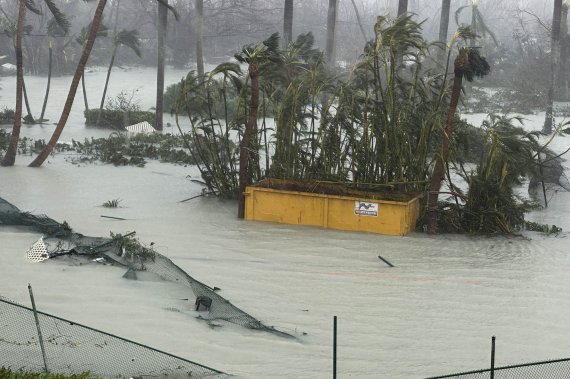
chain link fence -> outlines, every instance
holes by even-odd
[[[166,378],[226,378],[230,376],[220,371],[158,350],[126,339],[38,311],[37,313],[42,339],[40,340],[33,309],[15,303],[0,297],[0,367],[31,372],[43,372],[47,370],[52,373],[73,374],[88,372],[93,375],[111,378],[161,377]]]
[[[425,379],[441,379],[445,378],[462,379],[566,379],[570,378],[570,358],[522,364],[499,367],[492,369],[486,369],[433,377]]]

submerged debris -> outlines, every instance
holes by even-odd
[[[131,279],[136,279],[138,271],[147,271],[157,275],[165,280],[178,283],[191,288],[196,298],[196,310],[201,312],[199,318],[209,322],[222,320],[248,328],[268,332],[282,336],[295,338],[293,334],[286,333],[265,324],[243,311],[215,292],[217,287],[213,288],[193,278],[168,258],[160,254],[150,247],[145,246],[134,237],[134,232],[124,235],[111,233],[110,238],[89,237],[75,232],[65,223],[61,224],[46,216],[38,216],[23,212],[5,200],[0,197],[0,225],[16,225],[27,226],[44,233],[43,237],[31,247],[27,254],[28,258],[37,262],[64,255],[73,254],[88,256],[92,259],[104,258],[104,260],[125,266],[128,270],[124,277]]]

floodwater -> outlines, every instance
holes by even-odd
[[[62,153],[37,170],[25,166],[33,157],[18,157],[16,167],[0,169],[0,196],[24,210],[67,221],[77,232],[94,236],[107,236],[110,231],[122,233],[135,230],[141,242],[154,242],[159,252],[167,256],[196,279],[222,289],[220,294],[264,323],[305,335],[297,342],[231,325],[213,329],[192,317],[191,306],[175,286],[159,282],[135,282],[122,279],[123,269],[95,264],[72,266],[56,259],[37,264],[24,260],[25,251],[40,236],[12,228],[0,229],[0,295],[28,305],[27,283],[33,286],[37,305],[41,310],[116,334],[244,378],[329,378],[332,371],[332,316],[338,316],[338,377],[369,378],[416,378],[489,367],[491,336],[497,336],[496,365],[508,365],[570,356],[570,291],[570,257],[568,249],[570,194],[562,191],[552,193],[548,209],[534,212],[528,219],[560,226],[566,231],[556,238],[528,232],[522,237],[474,237],[450,235],[430,236],[415,232],[403,238],[236,220],[236,203],[202,197],[185,203],[177,202],[200,193],[201,188],[189,179],[197,176],[196,168],[151,162],[144,168],[93,164],[77,166],[67,162]],[[143,110],[154,103],[154,71],[139,68],[113,73],[110,94],[138,89]],[[80,94],[61,140],[107,135],[112,131],[84,128],[82,99]],[[62,107],[70,78],[54,78],[47,119],[56,120]],[[40,110],[46,78],[28,78],[26,82],[35,114]],[[104,83],[104,69],[86,75],[94,105]],[[11,104],[14,90],[13,78],[1,78],[0,106]],[[25,126],[21,135],[47,139],[54,126]],[[121,198],[121,208],[110,209],[99,206],[106,201]],[[170,71],[166,83],[175,83],[185,74],[181,71]],[[541,115],[529,117],[528,128],[541,128]],[[562,151],[570,140],[562,138],[555,140],[555,149]],[[390,269],[377,258],[379,254],[396,266]],[[100,215],[123,217],[126,221],[110,220]]]

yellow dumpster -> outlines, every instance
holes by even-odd
[[[413,230],[419,215],[420,207],[419,202],[420,196],[416,194],[367,192],[355,190],[344,186],[319,183],[311,183],[274,179],[266,179],[246,188],[245,220],[267,221],[298,225],[306,225],[350,231],[359,231],[402,236]]]

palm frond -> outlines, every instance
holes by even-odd
[[[68,19],[64,13],[57,7],[54,1],[55,0],[43,0],[53,16],[55,20],[60,27],[64,32],[66,34],[68,33],[71,25]]]
[[[168,3],[168,0],[157,0],[159,3],[167,7],[173,14],[177,22],[180,18],[179,14],[175,8]]]
[[[481,32],[483,36],[487,34],[491,37],[493,41],[496,46],[500,46],[499,45],[498,41],[495,35],[489,28],[486,24],[480,12],[478,10],[475,12],[475,16],[477,20],[478,25],[480,26]]]
[[[27,9],[36,14],[41,14],[41,10],[37,7],[34,0],[24,0],[25,5]]]
[[[462,11],[465,9],[470,7],[468,4],[467,6],[463,6],[458,8],[455,12],[455,21],[457,26],[460,26],[459,19],[459,17]]]
[[[80,32],[78,37],[75,39],[77,43],[83,46],[87,40],[92,26],[92,22],[90,22],[87,26],[82,28]],[[97,31],[97,37],[107,37],[109,28],[105,24],[101,23]]]
[[[140,51],[141,43],[139,38],[139,34],[138,30],[127,30],[123,29],[119,31],[115,37],[115,45],[123,45],[133,50],[138,57],[141,57],[141,49]]]

